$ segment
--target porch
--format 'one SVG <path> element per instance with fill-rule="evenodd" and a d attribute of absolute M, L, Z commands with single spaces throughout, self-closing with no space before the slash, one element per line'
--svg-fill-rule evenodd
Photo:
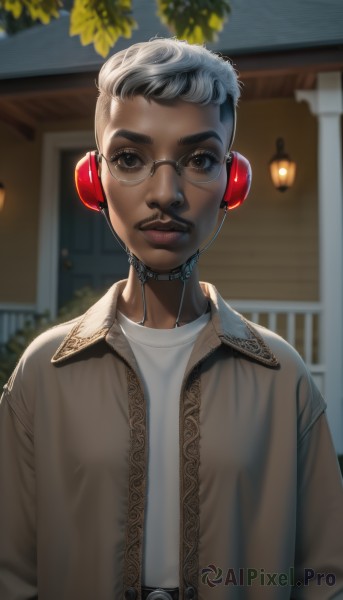
<path fill-rule="evenodd" d="M 250 320 L 263 326 L 280 335 L 290 343 L 300 354 L 308 367 L 319 390 L 325 396 L 325 361 L 320 360 L 320 329 L 321 305 L 318 301 L 310 303 L 306 302 L 266 301 L 235 300 L 230 302 L 231 306 Z"/>
<path fill-rule="evenodd" d="M 231 306 L 250 320 L 266 327 L 279 334 L 297 349 L 307 365 L 320 391 L 325 395 L 325 360 L 320 360 L 320 331 L 321 303 L 297 302 L 235 300 L 230 302 Z M 0 345 L 5 344 L 12 335 L 27 323 L 33 324 L 37 313 L 35 306 L 31 304 L 24 304 L 0 303 Z"/>

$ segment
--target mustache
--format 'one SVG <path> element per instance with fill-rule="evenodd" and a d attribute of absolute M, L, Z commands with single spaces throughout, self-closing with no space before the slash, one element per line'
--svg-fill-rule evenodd
<path fill-rule="evenodd" d="M 182 228 L 186 228 L 191 229 L 193 228 L 193 223 L 185 219 L 178 217 L 173 216 L 175 215 L 165 213 L 161 214 L 160 212 L 157 212 L 138 222 L 134 227 L 139 229 L 152 223 L 156 221 L 160 221 L 161 222 L 166 221 L 166 222 L 171 220 L 175 223 L 179 223 Z"/>

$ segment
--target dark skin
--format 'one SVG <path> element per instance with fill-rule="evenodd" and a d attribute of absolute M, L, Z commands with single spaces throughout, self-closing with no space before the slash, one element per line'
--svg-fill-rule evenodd
<path fill-rule="evenodd" d="M 182 264 L 203 245 L 216 227 L 227 179 L 225 165 L 216 180 L 200 184 L 191 183 L 178 174 L 172 164 L 166 163 L 159 165 L 152 176 L 139 183 L 129 184 L 121 182 L 112 177 L 104 160 L 101 169 L 101 180 L 107 200 L 111 222 L 118 235 L 133 254 L 155 271 L 163 273 L 175 268 Z M 112 100 L 110 116 L 106 123 L 100 127 L 100 150 L 107 159 L 123 151 L 144 153 L 154 160 L 168 159 L 176 161 L 187 152 L 210 151 L 223 158 L 227 151 L 232 132 L 233 122 L 232 116 L 221 122 L 219 106 L 213 105 L 202 106 L 178 100 L 165 104 L 147 100 L 140 95 L 124 101 Z M 180 301 L 182 286 L 180 281 L 149 281 L 145 285 L 147 316 L 145 326 L 166 329 L 174 327 Z M 191 322 L 206 311 L 207 300 L 200 286 L 198 268 L 196 267 L 187 283 L 180 324 Z M 128 280 L 118 304 L 119 310 L 133 321 L 140 322 L 143 312 L 141 286 L 135 270 L 130 266 Z M 171 231 L 166 229 L 172 220 L 175 226 Z"/>

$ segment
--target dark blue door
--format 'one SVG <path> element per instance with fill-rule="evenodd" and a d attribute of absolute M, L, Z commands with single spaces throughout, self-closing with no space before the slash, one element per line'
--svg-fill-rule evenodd
<path fill-rule="evenodd" d="M 103 216 L 99 213 L 85 208 L 79 199 L 75 188 L 74 177 L 74 171 L 77 161 L 84 155 L 84 151 L 67 150 L 62 152 L 61 157 L 60 190 L 60 245 L 58 306 L 60 307 L 73 297 L 75 291 L 86 286 L 98 290 L 105 290 L 114 282 L 126 277 L 128 272 L 128 263 L 126 254 L 120 247 L 113 237 Z"/>

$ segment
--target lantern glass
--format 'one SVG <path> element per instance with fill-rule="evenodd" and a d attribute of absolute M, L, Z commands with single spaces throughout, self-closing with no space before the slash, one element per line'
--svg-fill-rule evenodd
<path fill-rule="evenodd" d="M 1 212 L 4 206 L 5 200 L 5 188 L 3 184 L 1 182 L 0 185 L 0 210 Z"/>
<path fill-rule="evenodd" d="M 295 179 L 296 169 L 296 163 L 287 159 L 281 159 L 279 160 L 275 160 L 270 163 L 270 167 L 271 177 L 275 187 L 280 191 L 284 191 L 293 185 Z"/>

